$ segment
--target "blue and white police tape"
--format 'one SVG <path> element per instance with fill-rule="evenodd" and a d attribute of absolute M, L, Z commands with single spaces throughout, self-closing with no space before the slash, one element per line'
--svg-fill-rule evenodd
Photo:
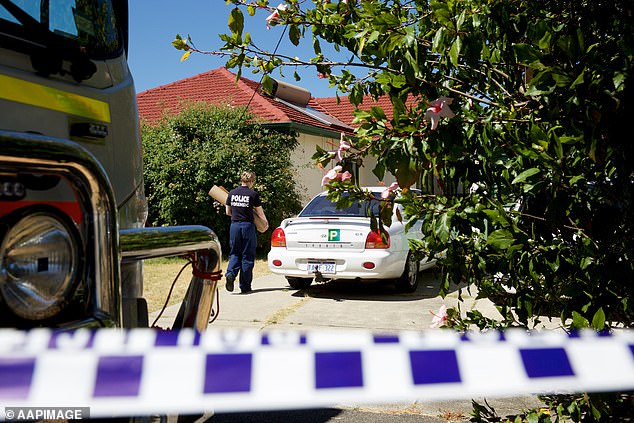
<path fill-rule="evenodd" d="M 634 390 L 634 331 L 620 331 L 612 335 L 599 335 L 593 332 L 581 332 L 573 335 L 557 332 L 530 333 L 522 331 L 495 332 L 461 335 L 451 331 L 398 332 L 392 335 L 376 334 L 368 331 L 274 332 L 212 330 L 199 334 L 193 331 L 165 332 L 147 329 L 59 332 L 38 329 L 30 331 L 0 330 L 0 405 L 18 407 L 90 407 L 91 417 L 284 409 L 295 409 L 350 404 L 466 399 L 478 396 L 497 397 L 538 393 Z"/>

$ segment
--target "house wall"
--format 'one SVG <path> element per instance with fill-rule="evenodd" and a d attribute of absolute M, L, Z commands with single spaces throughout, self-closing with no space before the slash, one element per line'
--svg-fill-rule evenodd
<path fill-rule="evenodd" d="M 298 186 L 298 190 L 302 196 L 302 202 L 305 203 L 325 188 L 320 185 L 325 172 L 316 166 L 312 157 L 316 150 L 316 146 L 318 145 L 325 150 L 334 151 L 339 147 L 339 137 L 335 138 L 331 138 L 324 136 L 300 133 L 297 139 L 299 144 L 291 155 L 291 160 L 294 164 L 296 181 Z M 375 186 L 380 183 L 372 171 L 376 162 L 375 157 L 368 157 L 364 160 L 364 164 L 359 171 L 359 184 L 362 186 Z M 389 174 L 383 181 L 387 186 L 396 179 Z M 331 162 L 330 168 L 334 167 L 335 163 Z"/>

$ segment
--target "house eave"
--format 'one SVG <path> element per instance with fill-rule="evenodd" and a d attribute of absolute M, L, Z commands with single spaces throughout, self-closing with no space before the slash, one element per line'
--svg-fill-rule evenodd
<path fill-rule="evenodd" d="M 350 135 L 353 131 L 351 129 L 345 128 L 339 128 L 333 127 L 333 129 L 329 129 L 317 127 L 310 125 L 294 122 L 267 122 L 260 125 L 274 129 L 293 131 L 310 135 L 322 136 L 330 138 L 339 138 L 342 131 Z"/>

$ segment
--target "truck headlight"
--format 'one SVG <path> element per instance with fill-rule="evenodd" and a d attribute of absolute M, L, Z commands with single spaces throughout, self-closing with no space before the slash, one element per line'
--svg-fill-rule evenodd
<path fill-rule="evenodd" d="M 0 247 L 0 291 L 8 307 L 17 315 L 26 319 L 39 320 L 51 317 L 60 311 L 71 296 L 78 275 L 79 259 L 79 242 L 76 234 L 68 223 L 52 213 L 44 212 L 36 212 L 22 218 L 14 225 L 8 229 Z"/>

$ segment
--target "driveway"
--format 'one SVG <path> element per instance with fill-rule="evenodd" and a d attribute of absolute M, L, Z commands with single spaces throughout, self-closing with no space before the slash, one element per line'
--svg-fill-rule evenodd
<path fill-rule="evenodd" d="M 333 281 L 321 284 L 313 284 L 309 289 L 301 291 L 291 290 L 283 276 L 270 275 L 256 279 L 253 284 L 253 293 L 240 295 L 239 290 L 230 293 L 220 287 L 220 314 L 210 327 L 216 328 L 299 329 L 303 330 L 318 329 L 366 329 L 389 332 L 428 329 L 433 316 L 430 311 L 437 311 L 443 303 L 448 307 L 458 304 L 458 286 L 450 286 L 450 294 L 443 299 L 439 296 L 440 284 L 439 269 L 431 269 L 421 273 L 421 280 L 417 292 L 406 294 L 397 292 L 393 285 L 378 282 L 361 284 L 345 281 Z M 465 301 L 462 305 L 463 309 L 477 308 L 487 316 L 494 317 L 500 316 L 489 300 L 475 300 L 475 291 L 470 294 L 463 288 L 462 297 Z"/>
<path fill-rule="evenodd" d="M 254 280 L 252 293 L 240 294 L 238 289 L 232 293 L 226 291 L 222 282 L 219 289 L 220 311 L 209 328 L 214 329 L 236 328 L 266 330 L 339 330 L 362 329 L 390 333 L 406 330 L 429 330 L 433 315 L 430 311 L 437 311 L 443 304 L 449 307 L 457 305 L 459 294 L 463 300 L 460 307 L 463 311 L 476 308 L 487 317 L 500 317 L 492 302 L 485 299 L 476 299 L 477 292 L 452 285 L 446 298 L 439 297 L 440 277 L 439 269 L 435 268 L 421 273 L 421 279 L 417 292 L 406 294 L 398 293 L 392 285 L 378 283 L 360 284 L 333 281 L 321 284 L 315 284 L 305 291 L 291 290 L 283 276 L 269 275 Z M 457 422 L 468 421 L 472 409 L 470 400 L 403 403 L 366 406 L 361 404 L 338 404 L 332 408 L 313 410 L 295 410 L 253 413 L 238 413 L 218 414 L 208 419 L 211 423 L 234 422 L 303 422 L 314 423 L 337 422 L 350 423 L 359 422 L 394 423 Z M 520 413 L 524 409 L 542 406 L 541 402 L 534 396 L 487 399 L 500 416 Z M 178 307 L 171 307 L 158 322 L 159 326 L 170 327 Z"/>

